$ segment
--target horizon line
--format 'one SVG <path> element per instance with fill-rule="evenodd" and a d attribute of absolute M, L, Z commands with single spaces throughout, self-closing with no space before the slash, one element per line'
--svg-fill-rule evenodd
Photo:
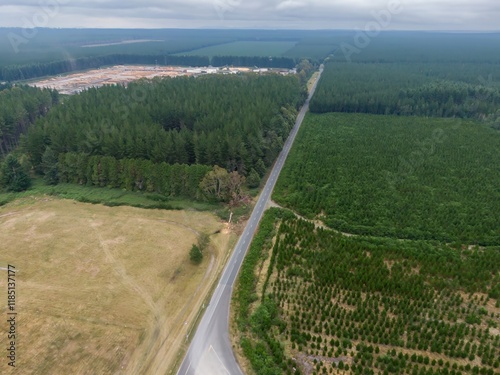
<path fill-rule="evenodd" d="M 219 31 L 230 31 L 234 30 L 241 31 L 307 31 L 311 32 L 330 31 L 343 31 L 356 32 L 360 29 L 338 28 L 324 28 L 312 29 L 290 28 L 255 28 L 251 27 L 247 28 L 231 28 L 209 27 L 187 28 L 182 28 L 178 27 L 174 28 L 144 28 L 102 27 L 37 27 L 29 28 L 18 26 L 0 26 L 0 30 L 5 29 L 16 29 L 20 30 L 27 29 L 50 30 L 139 30 L 143 31 L 147 30 L 154 31 L 179 30 L 200 31 L 210 30 Z M 467 30 L 461 29 L 447 29 L 443 30 L 435 29 L 389 29 L 383 30 L 380 33 L 401 32 L 428 33 L 458 33 L 493 34 L 499 34 L 500 30 L 481 30 L 471 29 Z"/>

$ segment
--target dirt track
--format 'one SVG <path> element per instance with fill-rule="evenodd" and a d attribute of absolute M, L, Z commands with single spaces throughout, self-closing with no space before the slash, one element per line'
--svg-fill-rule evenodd
<path fill-rule="evenodd" d="M 224 224 L 208 213 L 181 211 L 142 210 L 126 207 L 115 208 L 37 197 L 15 202 L 0 208 L 0 265 L 14 264 L 19 271 L 17 282 L 20 293 L 18 304 L 21 312 L 19 326 L 23 328 L 22 354 L 17 373 L 22 374 L 82 374 L 86 373 L 115 374 L 166 373 L 173 363 L 212 283 L 235 236 L 224 230 Z M 201 266 L 192 266 L 187 255 L 199 232 L 212 233 L 220 230 L 219 234 L 211 235 L 211 253 L 206 256 Z M 0 290 L 6 290 L 4 277 L 0 281 Z M 4 338 L 0 338 L 0 345 L 4 345 Z M 0 362 L 0 374 L 4 371 Z"/>

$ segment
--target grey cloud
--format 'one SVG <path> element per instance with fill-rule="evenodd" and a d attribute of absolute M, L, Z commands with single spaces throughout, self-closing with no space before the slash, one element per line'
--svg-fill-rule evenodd
<path fill-rule="evenodd" d="M 68 4 L 60 5 L 60 12 L 50 22 L 49 27 L 100 27 L 104 24 L 109 27 L 227 27 L 308 28 L 359 28 L 371 18 L 371 12 L 386 9 L 389 2 L 398 0 L 249 0 L 176 0 L 172 1 L 158 0 L 2 0 L 0 7 L 0 26 L 22 26 L 23 18 L 29 18 L 41 9 L 41 4 L 57 1 Z M 428 29 L 499 30 L 500 5 L 497 0 L 418 0 L 401 0 L 403 12 L 394 17 L 389 29 Z"/>

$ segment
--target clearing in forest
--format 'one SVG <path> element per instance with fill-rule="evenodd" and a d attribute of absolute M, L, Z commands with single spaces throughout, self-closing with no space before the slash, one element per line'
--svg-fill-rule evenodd
<path fill-rule="evenodd" d="M 196 49 L 187 53 L 186 52 L 178 53 L 178 55 L 207 56 L 248 56 L 252 57 L 257 56 L 282 56 L 296 45 L 296 42 L 282 41 L 239 41 L 235 42 Z"/>

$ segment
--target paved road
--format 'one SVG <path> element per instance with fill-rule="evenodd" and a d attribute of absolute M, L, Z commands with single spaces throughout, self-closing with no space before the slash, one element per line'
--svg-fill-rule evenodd
<path fill-rule="evenodd" d="M 177 375 L 239 375 L 243 374 L 237 363 L 232 350 L 228 334 L 229 320 L 229 309 L 233 286 L 246 253 L 265 210 L 280 173 L 302 122 L 309 107 L 309 102 L 316 88 L 317 83 L 323 70 L 321 66 L 319 76 L 306 102 L 298 116 L 296 123 L 273 168 L 266 184 L 243 233 L 236 245 L 233 253 L 223 273 L 219 283 L 206 310 L 179 370 Z"/>

